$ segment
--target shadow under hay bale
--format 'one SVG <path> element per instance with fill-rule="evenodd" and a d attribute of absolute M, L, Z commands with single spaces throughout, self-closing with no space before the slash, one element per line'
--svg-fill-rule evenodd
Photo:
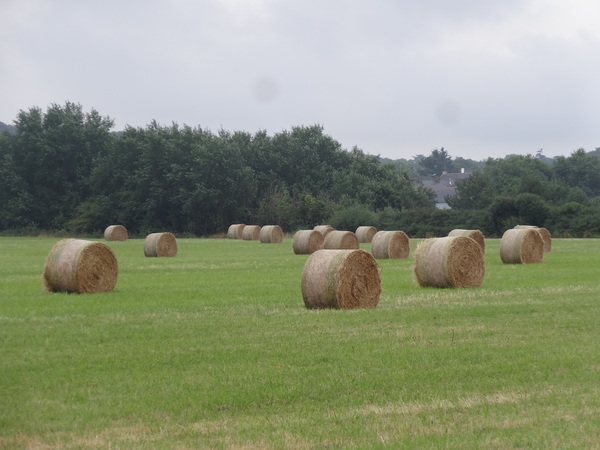
<path fill-rule="evenodd" d="M 245 226 L 245 224 L 233 224 L 228 228 L 227 237 L 227 238 L 232 239 L 242 239 L 243 235 L 243 230 Z"/>
<path fill-rule="evenodd" d="M 484 256 L 479 245 L 473 239 L 462 236 L 448 237 L 427 239 L 420 244 L 415 252 L 414 263 L 414 274 L 419 286 L 424 287 L 434 287 L 445 288 L 450 287 L 463 288 L 480 286 L 484 278 L 485 272 Z"/>
<path fill-rule="evenodd" d="M 105 229 L 104 234 L 104 239 L 108 241 L 124 241 L 128 239 L 128 234 L 127 230 L 124 226 L 120 225 L 110 225 Z"/>
<path fill-rule="evenodd" d="M 52 292 L 99 293 L 112 291 L 117 283 L 118 273 L 118 265 L 116 257 L 110 247 L 102 243 L 76 239 L 63 239 L 53 246 L 47 258 L 44 269 L 43 278 L 45 289 Z"/>
<path fill-rule="evenodd" d="M 293 250 L 295 254 L 311 254 L 318 250 L 323 249 L 324 243 L 324 239 L 323 234 L 316 230 L 299 230 L 294 234 L 293 239 Z"/>
<path fill-rule="evenodd" d="M 376 228 L 372 226 L 359 226 L 355 233 L 360 243 L 371 243 L 374 236 L 377 232 Z"/>
<path fill-rule="evenodd" d="M 381 291 L 381 283 L 377 263 L 371 254 L 359 249 L 360 250 L 318 250 L 309 257 L 303 269 L 301 285 L 303 298 L 306 308 L 313 309 L 333 308 L 338 309 L 373 308 L 378 304 Z"/>
<path fill-rule="evenodd" d="M 315 230 L 319 232 L 324 236 L 322 237 L 326 237 L 328 233 L 335 230 L 332 226 L 328 225 L 318 225 L 314 227 L 314 231 Z"/>
<path fill-rule="evenodd" d="M 255 241 L 259 240 L 260 236 L 261 227 L 257 225 L 246 225 L 243 230 L 242 233 L 242 239 L 245 240 Z"/>
<path fill-rule="evenodd" d="M 468 237 L 474 239 L 478 243 L 481 248 L 482 252 L 485 253 L 485 238 L 481 231 L 479 230 L 453 229 L 448 235 L 452 237 L 459 236 L 463 236 Z"/>
<path fill-rule="evenodd" d="M 518 225 L 513 228 L 518 229 L 525 229 L 529 228 L 534 229 L 539 233 L 544 245 L 544 252 L 550 252 L 552 249 L 552 240 L 551 233 L 545 228 L 535 226 L 525 225 Z"/>
<path fill-rule="evenodd" d="M 344 231 L 335 230 L 328 232 L 324 239 L 324 249 L 359 249 L 359 242 L 357 237 L 354 233 L 349 231 Z"/>
<path fill-rule="evenodd" d="M 177 255 L 178 249 L 176 238 L 172 233 L 166 232 L 161 233 L 152 233 L 147 236 L 144 243 L 144 253 L 146 257 L 174 257 Z"/>
<path fill-rule="evenodd" d="M 277 225 L 264 225 L 260 230 L 259 235 L 259 239 L 261 243 L 281 243 L 283 240 L 283 231 L 281 227 Z"/>
<path fill-rule="evenodd" d="M 535 228 L 514 228 L 506 230 L 501 239 L 500 246 L 500 256 L 503 263 L 508 264 L 520 264 L 539 263 L 543 261 L 544 249 L 544 244 L 542 238 Z"/>
<path fill-rule="evenodd" d="M 376 259 L 401 259 L 408 258 L 410 253 L 410 245 L 408 236 L 402 231 L 378 231 L 373 237 L 371 244 L 371 252 Z"/>

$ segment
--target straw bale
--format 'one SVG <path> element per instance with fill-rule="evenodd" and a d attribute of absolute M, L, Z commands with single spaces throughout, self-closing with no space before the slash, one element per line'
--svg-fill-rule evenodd
<path fill-rule="evenodd" d="M 247 240 L 256 241 L 254 240 L 259 240 L 260 236 L 261 227 L 257 225 L 246 225 L 243 230 L 242 233 L 242 239 Z"/>
<path fill-rule="evenodd" d="M 245 224 L 233 224 L 229 226 L 227 234 L 227 238 L 232 239 L 242 239 L 243 230 L 245 226 Z"/>
<path fill-rule="evenodd" d="M 301 285 L 305 306 L 310 309 L 334 308 L 339 309 L 370 308 L 376 307 L 379 301 L 381 290 L 381 283 L 377 263 L 372 255 L 362 250 L 318 250 L 309 257 L 303 269 Z"/>
<path fill-rule="evenodd" d="M 485 253 L 485 238 L 483 233 L 479 230 L 455 229 L 448 234 L 448 236 L 465 236 L 474 239 L 478 243 L 481 248 L 482 252 Z"/>
<path fill-rule="evenodd" d="M 99 293 L 112 291 L 117 283 L 118 273 L 118 265 L 116 257 L 111 248 L 104 243 L 75 239 L 64 239 L 55 244 L 52 248 L 47 258 L 44 269 L 43 278 L 45 289 L 52 292 L 95 293 Z"/>
<path fill-rule="evenodd" d="M 105 229 L 104 234 L 104 239 L 108 241 L 124 241 L 128 239 L 128 234 L 127 230 L 124 226 L 120 225 L 110 225 Z"/>
<path fill-rule="evenodd" d="M 399 259 L 408 258 L 410 253 L 410 245 L 408 236 L 402 231 L 378 231 L 373 237 L 371 245 L 371 252 L 376 259 Z"/>
<path fill-rule="evenodd" d="M 172 233 L 166 232 L 160 233 L 152 233 L 147 236 L 144 243 L 144 253 L 146 257 L 174 257 L 177 255 L 178 249 L 176 238 Z"/>
<path fill-rule="evenodd" d="M 335 230 L 332 226 L 328 225 L 318 225 L 314 227 L 314 231 L 315 230 L 321 233 L 323 236 L 324 238 L 330 232 Z"/>
<path fill-rule="evenodd" d="M 357 237 L 355 233 L 349 231 L 345 231 L 333 230 L 328 233 L 325 237 L 324 242 L 324 249 L 359 249 L 359 242 Z"/>
<path fill-rule="evenodd" d="M 544 245 L 544 252 L 550 252 L 552 248 L 552 240 L 551 233 L 546 228 L 528 225 L 518 225 L 513 228 L 518 229 L 531 228 L 536 230 L 540 235 L 543 241 Z"/>
<path fill-rule="evenodd" d="M 324 243 L 324 239 L 323 234 L 318 231 L 313 229 L 314 230 L 300 230 L 295 233 L 293 237 L 293 250 L 295 254 L 311 254 L 318 250 L 323 249 Z"/>
<path fill-rule="evenodd" d="M 544 244 L 542 238 L 535 228 L 514 228 L 506 230 L 502 237 L 500 244 L 500 256 L 503 263 L 510 264 L 520 264 L 539 263 L 543 261 L 544 249 Z"/>
<path fill-rule="evenodd" d="M 281 227 L 277 225 L 264 225 L 260 230 L 259 235 L 259 239 L 261 243 L 281 243 L 283 240 L 283 231 Z"/>
<path fill-rule="evenodd" d="M 464 236 L 455 236 L 451 237 L 433 238 L 424 240 L 417 248 L 414 259 L 414 275 L 420 287 L 438 287 L 443 288 L 450 287 L 463 288 L 481 286 L 485 273 L 484 257 L 480 247 L 475 240 Z"/>
<path fill-rule="evenodd" d="M 376 227 L 370 226 L 360 226 L 356 229 L 355 233 L 359 241 L 359 243 L 371 243 L 373 238 L 377 231 Z"/>

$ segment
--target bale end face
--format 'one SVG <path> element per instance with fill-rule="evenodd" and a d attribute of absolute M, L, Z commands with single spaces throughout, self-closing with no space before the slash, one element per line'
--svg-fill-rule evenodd
<path fill-rule="evenodd" d="M 325 308 L 342 309 L 373 308 L 377 306 L 381 292 L 381 282 L 377 264 L 373 256 L 362 250 L 318 250 L 310 256 L 304 267 L 301 284 L 303 299 L 306 307 L 310 309 L 321 309 Z"/>

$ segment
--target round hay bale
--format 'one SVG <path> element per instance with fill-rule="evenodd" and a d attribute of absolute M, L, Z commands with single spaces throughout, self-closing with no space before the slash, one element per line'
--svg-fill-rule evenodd
<path fill-rule="evenodd" d="M 447 236 L 465 236 L 474 239 L 478 243 L 481 248 L 482 252 L 485 253 L 485 238 L 483 234 L 480 230 L 453 229 Z"/>
<path fill-rule="evenodd" d="M 332 308 L 339 309 L 370 308 L 376 307 L 379 301 L 381 290 L 381 283 L 377 263 L 372 255 L 362 250 L 318 250 L 309 257 L 303 269 L 301 285 L 304 302 L 307 308 L 312 309 Z"/>
<path fill-rule="evenodd" d="M 328 232 L 324 239 L 324 249 L 359 249 L 359 242 L 357 237 L 354 233 L 349 231 L 344 231 L 335 230 Z"/>
<path fill-rule="evenodd" d="M 324 243 L 324 239 L 323 234 L 318 231 L 313 229 L 314 230 L 300 230 L 295 233 L 293 237 L 293 250 L 295 254 L 311 254 L 319 250 L 323 249 Z"/>
<path fill-rule="evenodd" d="M 515 228 L 506 230 L 501 239 L 500 246 L 500 256 L 503 263 L 510 264 L 525 264 L 542 262 L 544 251 L 544 243 L 539 233 L 533 228 Z"/>
<path fill-rule="evenodd" d="M 443 288 L 450 287 L 463 288 L 481 286 L 485 273 L 484 256 L 477 242 L 470 238 L 463 236 L 432 238 L 424 240 L 417 248 L 414 259 L 414 274 L 420 287 L 438 287 Z"/>
<path fill-rule="evenodd" d="M 259 235 L 259 239 L 261 243 L 281 243 L 283 240 L 283 231 L 281 227 L 277 225 L 264 225 L 260 230 Z"/>
<path fill-rule="evenodd" d="M 373 237 L 371 244 L 371 252 L 376 259 L 399 259 L 408 258 L 410 253 L 409 237 L 402 231 L 378 231 Z"/>
<path fill-rule="evenodd" d="M 147 236 L 144 243 L 144 253 L 146 257 L 174 257 L 177 255 L 178 249 L 176 238 L 172 233 L 166 232 L 160 233 L 152 233 Z"/>
<path fill-rule="evenodd" d="M 374 236 L 377 232 L 376 228 L 372 226 L 359 226 L 355 233 L 360 243 L 371 243 Z"/>
<path fill-rule="evenodd" d="M 330 232 L 335 230 L 332 226 L 328 225 L 318 225 L 314 227 L 314 231 L 315 230 L 321 233 L 323 236 L 324 238 Z"/>
<path fill-rule="evenodd" d="M 124 241 L 128 239 L 128 234 L 127 230 L 124 226 L 120 225 L 110 225 L 105 229 L 104 234 L 104 239 L 108 241 Z"/>
<path fill-rule="evenodd" d="M 103 243 L 76 239 L 64 239 L 55 244 L 48 255 L 43 272 L 43 280 L 46 290 L 53 292 L 96 293 L 109 292 L 115 287 L 118 276 L 118 263 L 115 255 L 109 246 Z"/>
<path fill-rule="evenodd" d="M 229 226 L 227 234 L 227 238 L 232 239 L 242 239 L 242 235 L 245 224 L 233 224 Z"/>
<path fill-rule="evenodd" d="M 551 233 L 546 228 L 534 226 L 526 225 L 518 225 L 513 228 L 518 229 L 522 229 L 531 228 L 536 230 L 540 235 L 542 239 L 544 246 L 544 252 L 550 252 L 552 248 L 552 242 Z"/>
<path fill-rule="evenodd" d="M 250 240 L 252 241 L 259 240 L 260 236 L 261 227 L 257 225 L 247 225 L 243 228 L 242 233 L 242 239 L 245 240 Z"/>

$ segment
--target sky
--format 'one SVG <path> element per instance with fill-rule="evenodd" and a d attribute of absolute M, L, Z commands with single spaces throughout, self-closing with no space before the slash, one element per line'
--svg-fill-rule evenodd
<path fill-rule="evenodd" d="M 114 119 L 116 131 L 128 126 L 144 127 L 154 120 L 167 127 L 174 123 L 212 130 L 278 133 L 296 126 L 321 125 L 326 133 L 348 150 L 357 147 L 366 153 L 394 159 L 410 159 L 444 147 L 450 156 L 481 160 L 513 154 L 535 154 L 541 149 L 546 157 L 567 156 L 580 147 L 589 152 L 600 146 L 600 8 L 599 0 L 293 0 L 0 0 L 0 121 L 12 124 L 20 110 L 74 102 Z"/>

